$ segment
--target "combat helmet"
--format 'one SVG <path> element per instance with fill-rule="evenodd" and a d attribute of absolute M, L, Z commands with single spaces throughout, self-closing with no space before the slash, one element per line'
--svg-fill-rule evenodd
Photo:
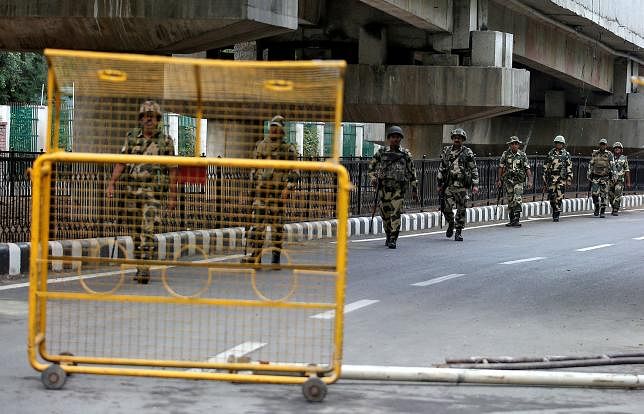
<path fill-rule="evenodd" d="M 142 103 L 139 110 L 139 118 L 141 118 L 145 113 L 149 112 L 153 112 L 157 117 L 159 120 L 162 116 L 161 109 L 160 110 L 160 105 L 154 101 L 150 100 L 149 100 Z"/>
<path fill-rule="evenodd" d="M 450 137 L 456 136 L 460 136 L 464 139 L 462 140 L 467 140 L 467 135 L 464 129 L 460 128 L 456 128 L 450 132 Z"/>
<path fill-rule="evenodd" d="M 565 139 L 562 135 L 558 135 L 554 138 L 553 142 L 556 143 L 560 143 L 565 145 L 566 143 Z"/>
<path fill-rule="evenodd" d="M 621 142 L 617 141 L 613 144 L 613 148 L 614 148 L 618 147 L 623 149 L 623 146 Z"/>
<path fill-rule="evenodd" d="M 388 138 L 390 135 L 397 134 L 404 138 L 404 134 L 401 127 L 396 125 L 392 125 L 394 126 L 389 127 L 386 132 L 386 137 Z"/>
<path fill-rule="evenodd" d="M 523 144 L 521 140 L 516 136 L 511 136 L 508 142 L 505 143 L 508 144 L 508 145 L 514 143 Z"/>
<path fill-rule="evenodd" d="M 603 138 L 599 140 L 599 144 L 605 144 L 607 145 L 608 143 L 607 139 Z"/>

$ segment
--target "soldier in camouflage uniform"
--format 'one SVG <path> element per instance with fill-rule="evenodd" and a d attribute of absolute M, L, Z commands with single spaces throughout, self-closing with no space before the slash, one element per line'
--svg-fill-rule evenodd
<path fill-rule="evenodd" d="M 140 260 L 149 260 L 154 259 L 154 235 L 161 221 L 161 203 L 162 195 L 169 193 L 168 200 L 168 209 L 174 209 L 176 205 L 176 167 L 154 164 L 117 164 L 114 168 L 107 190 L 107 197 L 113 197 L 115 184 L 122 174 L 126 187 L 127 222 L 133 239 L 135 257 Z M 121 150 L 122 154 L 175 156 L 175 151 L 173 139 L 163 133 L 159 126 L 162 116 L 160 107 L 155 101 L 146 101 L 140 106 L 139 117 L 140 127 L 129 132 Z M 147 284 L 150 279 L 149 266 L 138 265 L 135 279 L 138 283 Z"/>
<path fill-rule="evenodd" d="M 553 222 L 558 222 L 562 208 L 566 185 L 570 185 L 573 178 L 572 165 L 571 157 L 568 151 L 564 148 L 566 143 L 564 136 L 558 135 L 553 140 L 555 147 L 549 151 L 543 166 L 543 191 L 547 190 L 552 212 Z"/>
<path fill-rule="evenodd" d="M 532 189 L 532 175 L 527 156 L 519 147 L 522 143 L 517 136 L 512 136 L 508 142 L 510 148 L 502 153 L 498 168 L 498 178 L 496 184 L 499 189 L 504 184 L 508 206 L 509 223 L 506 224 L 507 227 L 521 227 L 519 220 L 522 209 L 522 197 L 527 178 L 527 188 Z"/>
<path fill-rule="evenodd" d="M 591 190 L 594 207 L 594 216 L 605 217 L 605 211 L 607 203 L 608 190 L 608 186 L 611 180 L 617 180 L 617 175 L 615 169 L 614 157 L 612 153 L 607 150 L 607 140 L 603 138 L 599 142 L 599 149 L 593 151 L 589 165 L 587 176 L 588 180 L 591 181 Z"/>
<path fill-rule="evenodd" d="M 281 259 L 283 228 L 283 214 L 284 204 L 290 191 L 295 187 L 298 176 L 297 171 L 291 171 L 268 168 L 251 170 L 251 183 L 253 190 L 253 199 L 252 226 L 249 231 L 246 242 L 251 254 L 242 258 L 241 263 L 255 263 L 261 261 L 261 255 L 266 236 L 266 226 L 271 225 L 271 237 L 273 241 L 272 264 L 279 264 Z M 294 146 L 284 141 L 285 133 L 285 119 L 278 115 L 272 118 L 269 127 L 269 134 L 262 140 L 258 141 L 252 157 L 253 159 L 296 160 L 298 155 Z"/>
<path fill-rule="evenodd" d="M 468 138 L 464 129 L 458 128 L 450 132 L 453 145 L 444 147 L 441 154 L 441 160 L 438 172 L 438 191 L 443 193 L 445 204 L 442 211 L 448 223 L 446 237 L 451 237 L 455 229 L 454 241 L 463 241 L 462 230 L 465 224 L 466 202 L 467 190 L 471 188 L 472 194 L 478 194 L 479 177 L 474 155 L 471 149 L 462 144 Z M 455 217 L 453 212 L 455 207 L 457 212 Z"/>
<path fill-rule="evenodd" d="M 417 200 L 417 178 L 413 161 L 410 152 L 399 145 L 404 136 L 402 129 L 398 126 L 391 126 L 386 133 L 386 146 L 379 149 L 373 157 L 368 168 L 368 175 L 372 184 L 377 188 L 376 196 L 380 204 L 380 210 L 386 236 L 385 246 L 395 250 L 401 222 L 400 219 L 403 208 L 404 197 L 408 184 L 412 186 L 412 196 Z"/>
<path fill-rule="evenodd" d="M 623 145 L 618 141 L 613 144 L 613 149 L 617 179 L 610 182 L 608 190 L 608 196 L 612 209 L 611 215 L 618 216 L 618 212 L 620 208 L 622 195 L 624 187 L 630 188 L 631 184 L 630 179 L 630 171 L 627 158 L 623 153 Z"/>

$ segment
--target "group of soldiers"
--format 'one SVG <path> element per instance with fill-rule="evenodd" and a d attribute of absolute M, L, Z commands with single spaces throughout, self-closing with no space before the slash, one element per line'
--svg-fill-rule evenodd
<path fill-rule="evenodd" d="M 150 279 L 150 269 L 143 262 L 154 258 L 154 236 L 161 221 L 161 196 L 168 194 L 168 209 L 175 209 L 177 197 L 176 166 L 146 163 L 115 165 L 107 187 L 107 197 L 114 197 L 116 181 L 122 178 L 126 185 L 126 213 L 134 243 L 135 258 L 140 260 L 134 280 L 146 285 Z M 271 264 L 277 265 L 281 262 L 284 205 L 299 176 L 297 170 L 283 170 L 272 168 L 252 169 L 250 176 L 252 211 L 246 239 L 248 253 L 241 258 L 241 263 L 259 263 L 263 254 L 268 225 L 271 227 Z M 400 145 L 405 133 L 400 126 L 391 126 L 386 133 L 386 145 L 378 150 L 369 164 L 368 173 L 371 184 L 375 187 L 386 236 L 385 245 L 391 249 L 396 248 L 405 193 L 410 186 L 413 198 L 417 200 L 417 177 L 411 153 Z M 437 174 L 440 209 L 448 225 L 445 236 L 463 242 L 462 231 L 465 225 L 467 192 L 478 194 L 479 177 L 474 152 L 464 144 L 468 134 L 460 127 L 451 132 L 452 145 L 445 146 L 441 152 L 439 169 Z M 618 215 L 623 189 L 631 185 L 627 158 L 623 154 L 623 145 L 619 142 L 613 143 L 613 152 L 608 151 L 606 139 L 601 139 L 597 150 L 593 151 L 587 174 L 594 204 L 594 215 L 603 218 L 608 204 L 612 206 L 612 215 Z M 507 143 L 510 147 L 500 156 L 497 184 L 498 190 L 504 189 L 508 202 L 509 220 L 508 227 L 520 227 L 521 204 L 524 187 L 531 189 L 533 178 L 526 153 L 520 150 L 522 142 L 514 135 Z M 138 117 L 140 126 L 127 134 L 121 153 L 144 155 L 175 155 L 174 140 L 160 129 L 162 114 L 159 105 L 153 101 L 146 101 L 141 105 Z M 543 181 L 552 209 L 553 222 L 559 221 L 566 186 L 571 184 L 573 177 L 571 156 L 565 148 L 565 137 L 557 135 L 544 163 Z M 252 155 L 252 159 L 297 160 L 297 152 L 294 146 L 285 141 L 285 119 L 278 114 L 269 122 L 269 133 L 257 142 Z"/>
<path fill-rule="evenodd" d="M 417 178 L 411 154 L 399 144 L 404 137 L 402 129 L 397 125 L 387 129 L 385 145 L 376 152 L 369 165 L 368 174 L 372 185 L 376 187 L 376 199 L 380 205 L 380 211 L 386 236 L 385 246 L 395 250 L 398 236 L 405 192 L 408 187 L 412 188 L 413 197 L 417 200 Z M 453 235 L 455 241 L 463 241 L 462 231 L 465 225 L 466 203 L 468 190 L 477 195 L 479 179 L 475 156 L 471 149 L 464 145 L 468 135 L 461 127 L 451 131 L 452 145 L 445 146 L 441 152 L 437 177 L 440 209 L 448 225 L 445 235 L 450 239 Z M 623 152 L 623 145 L 619 142 L 613 143 L 613 153 L 607 149 L 607 139 L 600 139 L 599 148 L 593 151 L 587 173 L 594 206 L 594 216 L 604 218 L 607 205 L 612 207 L 612 215 L 617 216 L 620 208 L 623 189 L 631 186 L 628 161 Z M 501 155 L 498 167 L 497 192 L 505 191 L 508 207 L 509 227 L 521 227 L 522 197 L 525 188 L 532 189 L 533 177 L 526 153 L 520 149 L 522 143 L 518 137 L 512 136 L 507 143 L 508 149 Z M 543 166 L 543 193 L 547 192 L 554 222 L 559 222 L 566 186 L 570 186 L 573 178 L 571 154 L 565 149 L 566 142 L 564 136 L 558 135 L 553 140 L 554 147 L 549 151 Z"/>

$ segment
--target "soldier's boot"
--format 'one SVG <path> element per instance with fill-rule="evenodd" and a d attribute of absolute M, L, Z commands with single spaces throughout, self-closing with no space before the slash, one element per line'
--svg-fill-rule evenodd
<path fill-rule="evenodd" d="M 281 251 L 279 250 L 273 250 L 272 252 L 272 256 L 271 263 L 275 265 L 279 265 L 281 261 Z M 278 268 L 274 269 L 276 270 L 280 269 Z"/>
<path fill-rule="evenodd" d="M 507 227 L 512 227 L 514 222 L 514 212 L 509 212 L 509 222 L 504 225 Z"/>
<path fill-rule="evenodd" d="M 511 221 L 511 226 L 514 227 L 520 227 L 523 225 L 519 222 L 520 216 L 520 212 L 515 212 L 514 215 L 512 223 Z"/>
<path fill-rule="evenodd" d="M 389 242 L 387 246 L 391 249 L 396 249 L 396 244 L 398 236 L 398 232 L 396 231 L 397 232 L 393 232 L 390 236 Z"/>
<path fill-rule="evenodd" d="M 140 284 L 148 284 L 150 280 L 150 273 L 148 268 L 139 268 L 141 269 L 137 269 L 136 278 L 135 276 L 136 281 Z"/>
<path fill-rule="evenodd" d="M 605 214 L 605 207 L 601 207 L 599 216 L 600 218 L 604 218 L 606 217 Z"/>
<path fill-rule="evenodd" d="M 390 234 L 388 232 L 386 235 L 385 246 L 389 246 L 389 245 L 391 238 Z"/>
<path fill-rule="evenodd" d="M 613 208 L 611 215 L 614 216 L 619 216 L 618 212 L 618 208 Z"/>
<path fill-rule="evenodd" d="M 454 232 L 454 224 L 453 222 L 449 222 L 448 225 L 448 227 L 445 234 L 447 238 L 451 238 Z"/>
<path fill-rule="evenodd" d="M 594 209 L 594 213 L 593 211 L 594 216 L 599 216 L 600 205 L 599 202 L 598 198 L 594 197 L 593 196 Z"/>
<path fill-rule="evenodd" d="M 456 229 L 455 235 L 454 238 L 455 241 L 463 241 L 463 238 L 461 234 L 462 230 L 460 229 Z"/>
<path fill-rule="evenodd" d="M 559 222 L 560 211 L 554 211 L 553 214 L 553 222 Z"/>

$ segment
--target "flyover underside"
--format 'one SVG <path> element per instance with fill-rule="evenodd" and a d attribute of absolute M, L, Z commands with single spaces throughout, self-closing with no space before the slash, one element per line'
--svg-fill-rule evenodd
<path fill-rule="evenodd" d="M 243 19 L 170 19 L 124 18 L 50 17 L 39 18 L 31 17 L 0 17 L 0 49 L 11 50 L 37 50 L 48 48 L 113 51 L 126 52 L 189 53 L 279 34 L 291 30 L 284 27 Z"/>
<path fill-rule="evenodd" d="M 349 65 L 346 77 L 344 120 L 360 122 L 385 122 L 409 124 L 452 124 L 470 120 L 487 118 L 525 109 L 529 107 L 529 92 L 530 76 L 527 70 L 489 67 L 387 66 Z"/>
<path fill-rule="evenodd" d="M 407 124 L 453 124 L 473 120 L 493 117 L 525 109 L 524 108 L 502 107 L 434 105 L 406 105 L 402 104 L 392 105 L 364 104 L 350 104 L 345 104 L 343 115 L 343 121 L 348 122 L 394 123 Z"/>

